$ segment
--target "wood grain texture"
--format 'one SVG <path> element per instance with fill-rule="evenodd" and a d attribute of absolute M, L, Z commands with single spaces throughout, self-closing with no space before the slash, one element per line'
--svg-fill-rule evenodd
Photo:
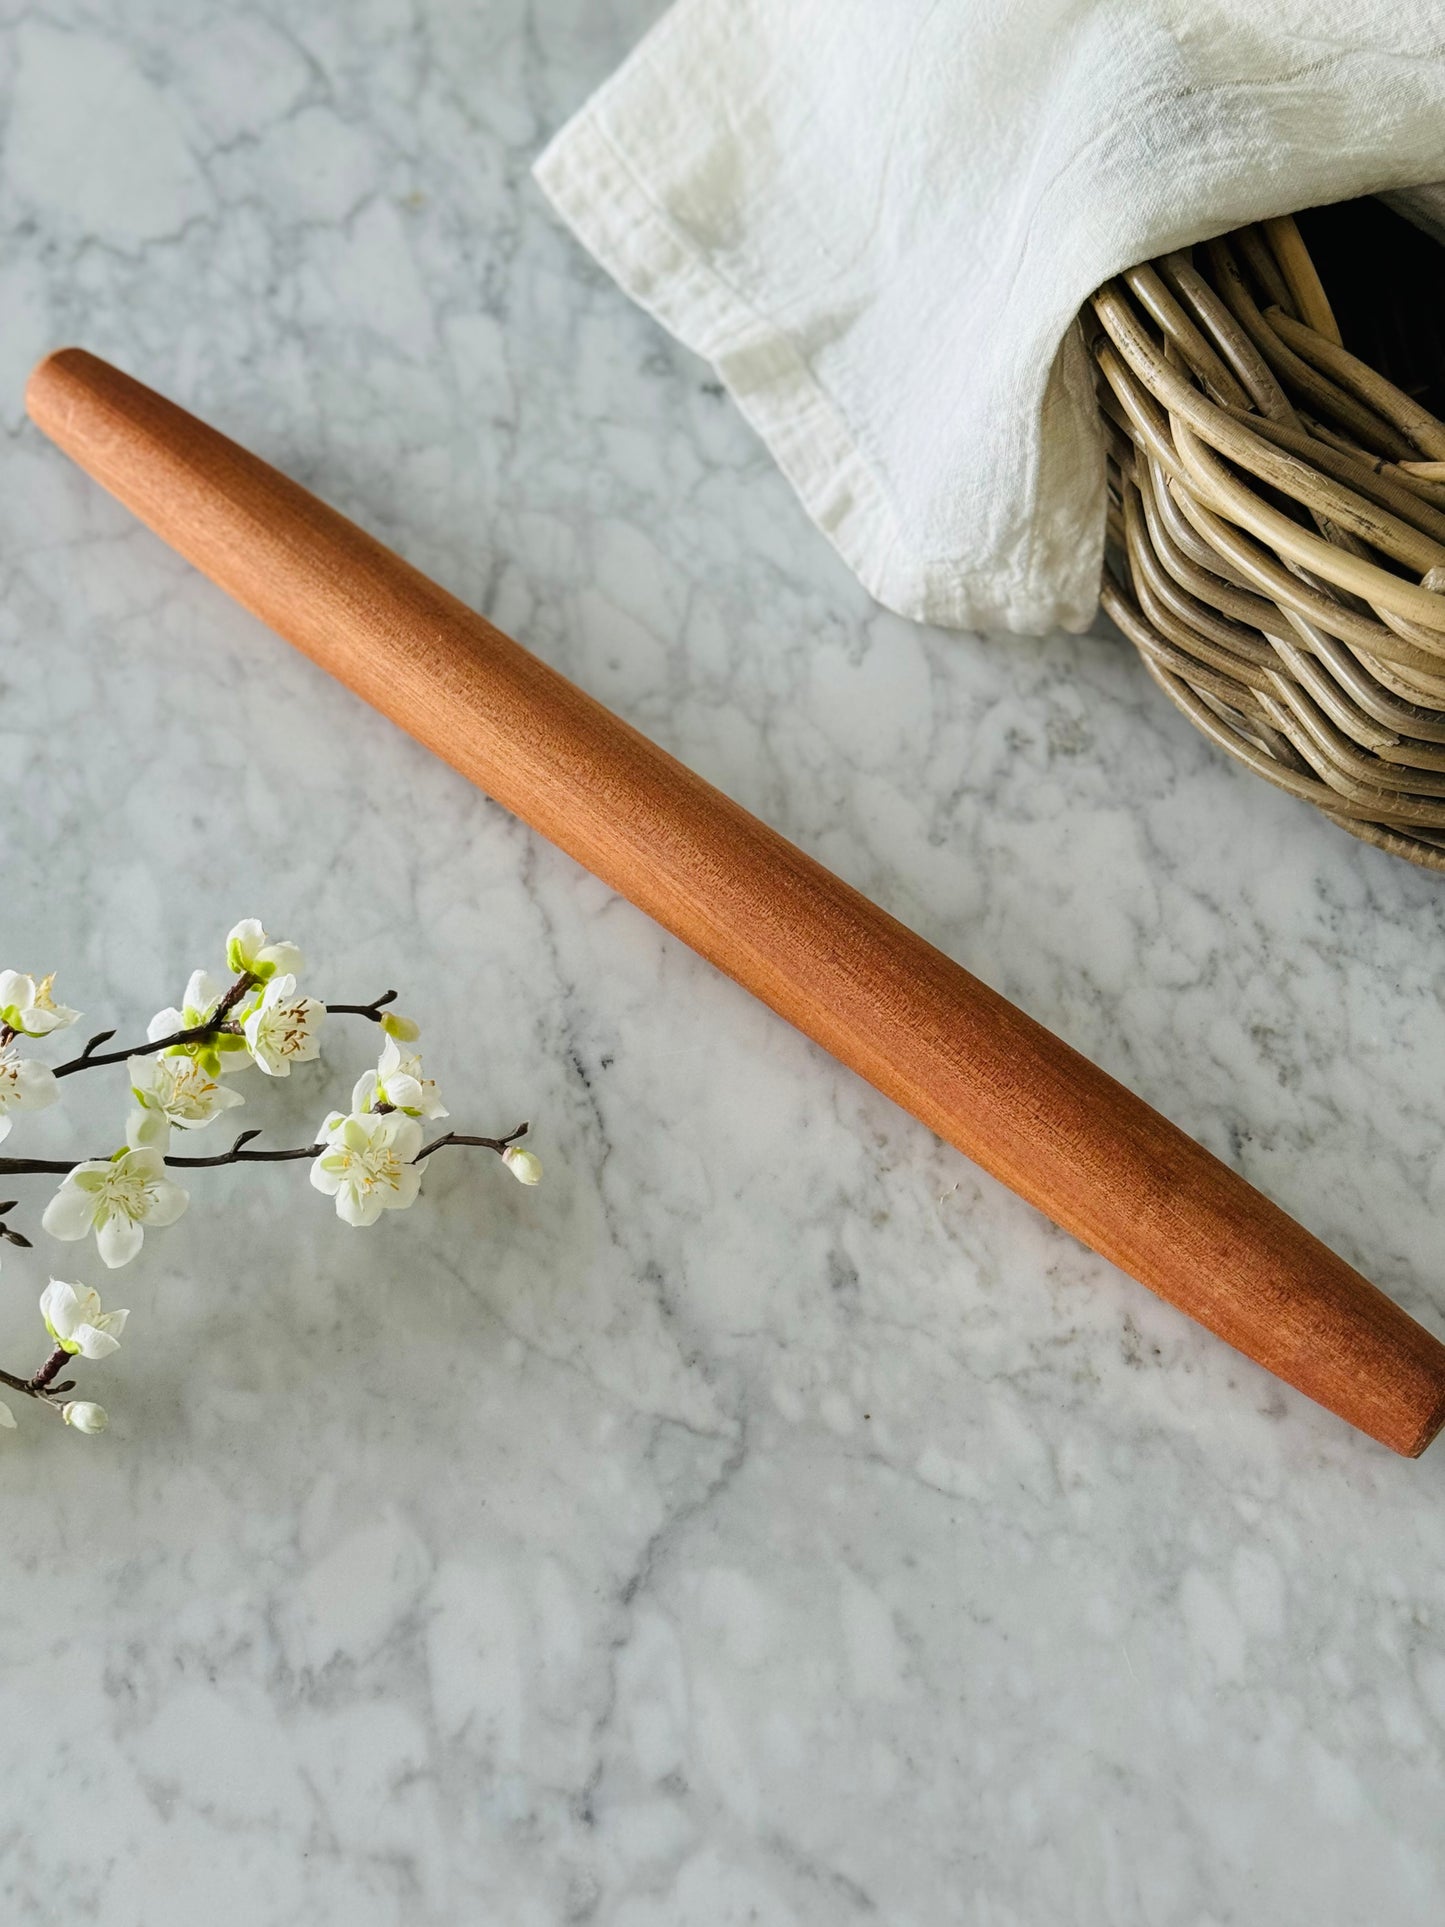
<path fill-rule="evenodd" d="M 1445 1346 L 1293 1220 L 1116 1081 L 301 487 L 152 391 L 80 349 L 50 355 L 32 374 L 26 401 L 35 423 L 151 528 L 273 629 L 838 1058 L 1074 1235 L 1286 1381 L 1399 1453 L 1417 1456 L 1445 1422 Z"/>

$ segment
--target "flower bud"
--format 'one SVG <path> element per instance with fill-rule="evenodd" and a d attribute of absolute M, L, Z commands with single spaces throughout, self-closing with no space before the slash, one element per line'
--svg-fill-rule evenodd
<path fill-rule="evenodd" d="M 69 1401 L 62 1407 L 62 1416 L 65 1423 L 83 1434 L 98 1434 L 106 1429 L 109 1423 L 107 1411 L 98 1404 L 86 1401 Z"/>
<path fill-rule="evenodd" d="M 401 1014 L 388 1010 L 380 1016 L 380 1026 L 385 1033 L 400 1042 L 414 1042 L 420 1035 L 420 1027 L 417 1022 Z"/>
<path fill-rule="evenodd" d="M 518 1145 L 512 1145 L 502 1153 L 503 1162 L 520 1183 L 531 1186 L 541 1182 L 543 1174 L 542 1162 L 534 1153 Z"/>

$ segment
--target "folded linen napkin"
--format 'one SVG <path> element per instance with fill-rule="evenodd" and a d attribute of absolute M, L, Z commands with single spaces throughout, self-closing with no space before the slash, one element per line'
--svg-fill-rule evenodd
<path fill-rule="evenodd" d="M 1076 314 L 1093 287 L 1127 266 L 1249 221 L 1445 175 L 1445 0 L 680 0 L 540 157 L 536 176 L 565 220 L 624 288 L 715 368 L 795 486 L 808 512 L 877 599 L 907 616 L 951 626 L 1028 632 L 1087 628 L 1095 611 L 1103 543 L 1104 466 L 1089 364 Z"/>

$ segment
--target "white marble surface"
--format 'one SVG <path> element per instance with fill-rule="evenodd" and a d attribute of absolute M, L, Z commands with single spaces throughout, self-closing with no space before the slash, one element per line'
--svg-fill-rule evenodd
<path fill-rule="evenodd" d="M 535 1193 L 460 1158 L 435 1172 L 417 1211 L 354 1234 L 290 1171 L 197 1176 L 191 1213 L 118 1278 L 135 1313 L 122 1357 L 89 1373 L 115 1417 L 104 1441 L 31 1420 L 0 1441 L 5 1577 L 0 1592 L 0 1917 L 14 1925 L 742 1927 L 1438 1923 L 1445 1911 L 1445 1455 L 1406 1465 L 1265 1379 L 983 1178 L 229 606 L 76 473 L 22 419 L 23 376 L 46 346 L 77 339 L 160 385 L 315 486 L 1159 1104 L 1435 1324 L 1443 1323 L 1442 883 L 1364 848 L 1217 759 L 1107 637 L 1024 644 L 918 632 L 868 606 L 701 368 L 626 305 L 550 220 L 526 173 L 536 148 L 654 15 L 658 0 L 369 0 L 293 7 L 178 0 L 0 0 L 0 613 L 5 962 L 55 964 L 91 1019 L 135 1029 L 246 912 L 304 938 L 322 991 L 361 998 L 395 981 L 421 1013 L 459 1119 L 486 1130 L 531 1114 L 550 1179 Z M 275 1094 L 274 1129 L 303 1134 L 367 1047 L 337 1025 L 328 1058 Z M 0 1359 L 30 1351 L 50 1248 L 4 1257 Z M 121 1094 L 98 1078 L 6 1146 L 58 1146 L 110 1128 Z"/>

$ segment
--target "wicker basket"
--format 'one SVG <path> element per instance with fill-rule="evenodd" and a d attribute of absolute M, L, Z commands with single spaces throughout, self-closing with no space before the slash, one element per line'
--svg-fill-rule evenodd
<path fill-rule="evenodd" d="M 1284 218 L 1136 267 L 1098 291 L 1084 317 L 1096 361 L 1109 455 L 1109 541 L 1102 602 L 1164 691 L 1215 743 L 1276 785 L 1315 804 L 1349 832 L 1419 864 L 1445 870 L 1445 426 L 1424 404 L 1444 364 L 1399 347 L 1414 312 L 1441 308 L 1401 297 L 1402 277 L 1345 276 L 1336 304 L 1359 354 L 1348 351 L 1300 226 Z M 1391 327 L 1366 329 L 1346 311 L 1390 310 Z M 1374 203 L 1373 233 L 1396 220 Z M 1437 268 L 1445 254 L 1419 236 Z"/>

